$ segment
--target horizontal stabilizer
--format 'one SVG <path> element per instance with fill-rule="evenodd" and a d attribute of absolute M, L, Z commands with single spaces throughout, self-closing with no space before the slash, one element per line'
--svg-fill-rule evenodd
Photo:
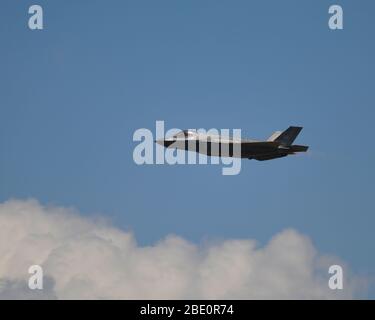
<path fill-rule="evenodd" d="M 308 146 L 298 145 L 294 145 L 290 147 L 289 150 L 293 152 L 305 152 L 307 151 L 309 147 Z"/>

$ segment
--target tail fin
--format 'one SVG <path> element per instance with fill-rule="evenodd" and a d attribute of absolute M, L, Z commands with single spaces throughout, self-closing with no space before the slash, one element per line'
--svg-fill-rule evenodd
<path fill-rule="evenodd" d="M 282 131 L 276 131 L 266 140 L 269 141 L 275 141 L 275 139 L 277 139 L 282 133 Z"/>
<path fill-rule="evenodd" d="M 290 146 L 296 138 L 302 129 L 302 127 L 297 127 L 291 126 L 286 130 L 284 131 L 275 139 L 272 141 L 278 142 L 283 146 Z"/>

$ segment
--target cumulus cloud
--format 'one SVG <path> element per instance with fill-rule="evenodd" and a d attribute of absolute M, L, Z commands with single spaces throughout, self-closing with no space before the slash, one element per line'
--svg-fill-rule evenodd
<path fill-rule="evenodd" d="M 172 234 L 152 246 L 138 246 L 132 234 L 113 227 L 102 221 L 94 221 L 68 208 L 42 206 L 37 200 L 11 200 L 0 204 L 0 299 L 32 299 L 36 298 L 47 299 L 218 299 L 331 299 L 355 297 L 362 282 L 358 277 L 351 275 L 344 263 L 337 258 L 319 254 L 307 237 L 291 229 L 283 231 L 276 235 L 263 247 L 259 247 L 256 241 L 250 239 L 236 240 L 228 240 L 217 243 L 196 245 Z M 344 290 L 329 290 L 328 285 L 328 267 L 333 264 L 339 264 L 344 267 Z M 28 271 L 30 265 L 42 265 L 44 273 L 44 291 L 30 290 L 27 285 L 29 276 Z"/>

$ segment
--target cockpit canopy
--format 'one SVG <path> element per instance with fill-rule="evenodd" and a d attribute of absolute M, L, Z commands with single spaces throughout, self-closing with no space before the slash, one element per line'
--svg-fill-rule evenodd
<path fill-rule="evenodd" d="M 192 130 L 184 130 L 174 135 L 172 138 L 177 139 L 186 139 L 193 138 L 197 137 L 197 132 L 196 132 Z"/>

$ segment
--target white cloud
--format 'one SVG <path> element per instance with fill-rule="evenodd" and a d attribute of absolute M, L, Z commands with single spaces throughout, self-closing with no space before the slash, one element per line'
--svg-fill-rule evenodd
<path fill-rule="evenodd" d="M 255 240 L 230 240 L 208 245 L 196 245 L 174 235 L 169 236 L 152 246 L 144 247 L 138 246 L 132 234 L 107 225 L 102 221 L 94 221 L 80 215 L 72 209 L 53 207 L 44 207 L 34 200 L 12 200 L 0 204 L 0 299 L 9 298 L 50 298 L 73 299 L 182 299 L 186 298 L 201 299 L 260 299 L 264 298 L 295 299 L 330 299 L 355 297 L 362 282 L 359 278 L 349 274 L 348 268 L 338 258 L 320 255 L 307 237 L 291 229 L 283 231 L 272 238 L 266 246 L 258 247 Z M 45 278 L 44 292 L 38 292 L 28 289 L 28 267 L 37 263 L 43 267 Z M 337 263 L 344 267 L 344 290 L 334 292 L 328 288 L 328 266 Z"/>

